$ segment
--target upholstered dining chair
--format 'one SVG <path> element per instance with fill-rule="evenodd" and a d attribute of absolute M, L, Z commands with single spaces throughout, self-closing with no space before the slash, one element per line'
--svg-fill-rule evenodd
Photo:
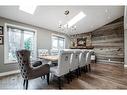
<path fill-rule="evenodd" d="M 36 67 L 33 67 L 31 63 L 30 62 L 30 52 L 31 51 L 27 50 L 23 49 L 25 50 L 20 50 L 16 51 L 17 61 L 18 59 L 19 66 L 21 73 L 22 76 L 24 80 L 23 87 L 24 85 L 26 90 L 28 87 L 28 80 L 37 78 L 42 76 L 47 75 L 47 82 L 49 85 L 49 76 L 50 68 L 48 64 L 40 65 Z"/>
<path fill-rule="evenodd" d="M 89 50 L 89 51 L 86 56 L 86 65 L 89 71 L 91 71 L 91 55 L 95 52 L 93 50 Z"/>
<path fill-rule="evenodd" d="M 82 51 L 77 50 L 73 50 L 71 57 L 70 64 L 70 71 L 71 79 L 72 81 L 72 77 L 73 73 L 77 75 L 78 78 L 79 72 L 78 68 L 79 66 L 79 56 L 81 52 Z"/>
<path fill-rule="evenodd" d="M 51 49 L 50 52 L 51 55 L 58 55 L 59 54 L 59 50 L 57 49 Z"/>
<path fill-rule="evenodd" d="M 49 53 L 47 49 L 38 49 L 38 57 L 40 57 L 44 56 L 49 55 Z"/>
<path fill-rule="evenodd" d="M 70 51 L 60 50 L 59 54 L 58 65 L 59 66 L 52 67 L 50 68 L 50 72 L 56 76 L 58 77 L 58 78 L 59 83 L 58 81 L 59 89 L 61 89 L 61 77 L 67 75 L 69 79 L 68 73 L 69 75 L 69 68 L 70 62 L 71 52 Z"/>
<path fill-rule="evenodd" d="M 80 66 L 79 71 L 80 75 L 81 73 L 81 69 L 85 70 L 84 71 L 85 73 L 87 69 L 86 66 L 87 65 L 86 62 L 87 53 L 90 51 L 85 51 L 87 50 L 81 52 L 83 53 L 80 54 L 79 61 L 79 65 L 80 63 L 79 68 Z"/>

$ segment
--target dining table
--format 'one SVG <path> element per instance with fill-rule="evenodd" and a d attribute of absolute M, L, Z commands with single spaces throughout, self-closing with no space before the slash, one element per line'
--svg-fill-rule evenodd
<path fill-rule="evenodd" d="M 49 66 L 56 66 L 58 64 L 58 60 L 59 56 L 57 55 L 44 55 L 46 56 L 41 56 L 37 58 L 42 59 L 50 62 L 47 62 L 51 65 Z"/>
<path fill-rule="evenodd" d="M 43 59 L 51 61 L 57 61 L 59 57 L 58 55 L 45 55 L 47 56 L 42 56 L 38 58 Z"/>

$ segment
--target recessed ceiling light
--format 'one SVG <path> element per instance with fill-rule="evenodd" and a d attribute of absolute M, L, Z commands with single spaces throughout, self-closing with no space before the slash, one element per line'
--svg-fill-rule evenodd
<path fill-rule="evenodd" d="M 36 6 L 31 6 L 33 5 L 29 6 L 31 5 L 22 5 L 18 7 L 20 8 L 19 9 L 25 12 L 30 14 L 34 14 L 35 9 L 36 11 Z"/>
<path fill-rule="evenodd" d="M 86 16 L 84 13 L 85 12 L 80 11 L 82 12 L 79 13 L 68 22 L 67 23 L 69 28 L 75 24 Z M 66 27 L 66 24 L 65 25 Z"/>

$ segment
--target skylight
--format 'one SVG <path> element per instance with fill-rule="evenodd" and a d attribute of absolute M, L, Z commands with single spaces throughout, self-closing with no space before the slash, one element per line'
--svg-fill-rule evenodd
<path fill-rule="evenodd" d="M 33 5 L 29 6 L 31 5 L 22 5 L 18 8 L 21 10 L 25 12 L 30 14 L 34 14 L 35 10 L 36 10 L 36 6 L 31 6 Z"/>
<path fill-rule="evenodd" d="M 82 12 L 79 13 L 68 22 L 67 23 L 69 28 L 75 24 L 86 16 L 84 13 L 85 12 L 80 11 Z"/>

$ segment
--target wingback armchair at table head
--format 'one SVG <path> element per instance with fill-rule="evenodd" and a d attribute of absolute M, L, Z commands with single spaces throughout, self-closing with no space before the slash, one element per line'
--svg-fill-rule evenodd
<path fill-rule="evenodd" d="M 44 75 L 47 75 L 47 81 L 49 84 L 49 76 L 50 68 L 48 64 L 37 66 L 39 67 L 32 67 L 31 63 L 30 62 L 30 51 L 28 50 L 24 50 L 26 49 L 22 50 L 16 51 L 17 61 L 18 59 L 19 67 L 21 72 L 22 78 L 23 76 L 24 81 L 23 85 L 27 85 L 25 87 L 27 90 L 28 86 L 28 80 L 40 77 Z"/>
<path fill-rule="evenodd" d="M 60 79 L 61 81 L 61 76 L 66 75 L 69 73 L 70 62 L 71 52 L 63 50 L 60 50 L 59 54 L 58 65 L 59 66 L 51 67 L 50 69 L 51 73 L 52 73 L 56 76 L 58 77 L 59 81 L 59 90 L 61 88 L 61 84 Z"/>

